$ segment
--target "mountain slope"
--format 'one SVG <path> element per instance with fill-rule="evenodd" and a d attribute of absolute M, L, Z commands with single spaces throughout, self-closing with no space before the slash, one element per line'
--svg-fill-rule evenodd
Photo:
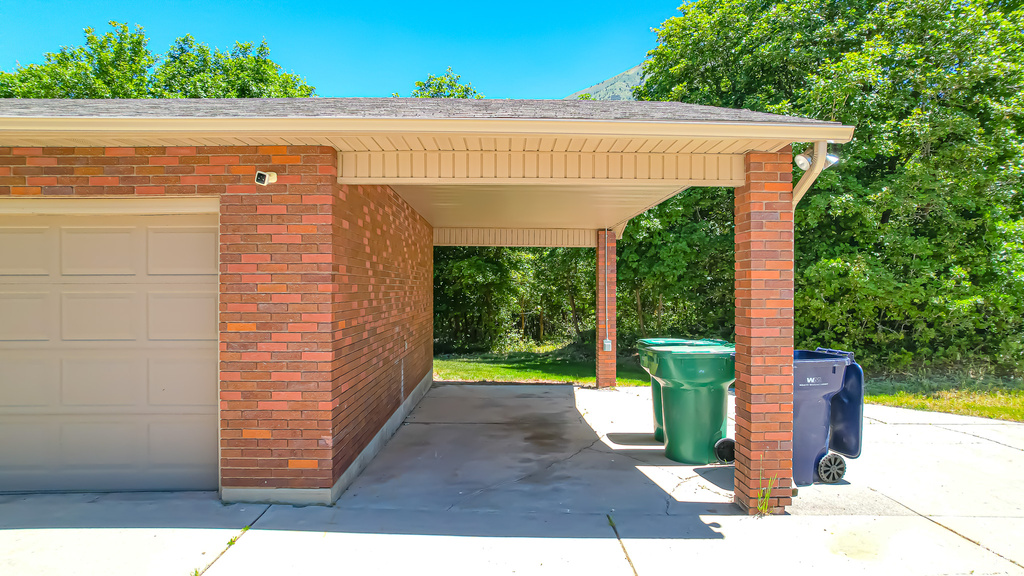
<path fill-rule="evenodd" d="M 629 70 L 589 87 L 574 93 L 564 99 L 576 100 L 582 93 L 588 93 L 596 100 L 634 100 L 631 89 L 641 83 L 641 65 L 637 65 Z"/>

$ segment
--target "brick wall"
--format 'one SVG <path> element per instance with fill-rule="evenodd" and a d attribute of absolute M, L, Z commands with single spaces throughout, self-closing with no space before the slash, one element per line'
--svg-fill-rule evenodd
<path fill-rule="evenodd" d="M 597 261 L 596 330 L 597 350 L 597 387 L 614 386 L 616 381 L 616 355 L 617 343 L 616 320 L 616 237 L 613 231 L 599 230 L 596 254 Z M 611 340 L 611 351 L 604 351 L 603 342 L 606 338 Z"/>
<path fill-rule="evenodd" d="M 338 287 L 334 278 L 332 236 L 336 154 L 330 147 L 272 147 L 200 149 L 211 154 L 208 165 L 195 168 L 212 171 L 219 165 L 236 179 L 221 194 L 221 482 L 223 487 L 298 488 L 326 488 L 332 486 L 332 343 L 333 337 L 332 294 Z M 257 169 L 279 173 L 276 184 L 256 186 L 251 179 Z"/>
<path fill-rule="evenodd" d="M 777 153 L 748 153 L 746 157 L 746 184 L 735 191 L 736 405 L 736 454 L 734 495 L 736 503 L 749 512 L 756 511 L 758 495 L 774 475 L 777 479 L 769 505 L 775 513 L 791 503 L 792 485 L 793 379 L 793 278 L 794 239 L 792 195 L 792 153 L 788 147 Z"/>
<path fill-rule="evenodd" d="M 336 324 L 332 388 L 334 440 L 333 465 L 335 478 L 339 477 L 432 368 L 433 346 L 433 235 L 431 226 L 388 186 L 340 186 L 334 208 L 335 257 L 339 272 L 339 291 L 335 294 L 333 306 Z"/>
<path fill-rule="evenodd" d="M 269 164 L 275 160 L 270 148 L 244 147 L 141 147 L 134 148 L 29 147 L 0 147 L 0 195 L 31 196 L 35 195 L 54 196 L 139 195 L 163 194 L 172 195 L 217 195 L 226 193 L 228 186 L 251 182 L 254 166 L 245 164 Z M 290 154 L 298 154 L 294 148 Z"/>
<path fill-rule="evenodd" d="M 253 488 L 329 488 L 432 365 L 432 235 L 429 225 L 387 187 L 345 188 L 336 183 L 336 152 L 328 146 L 262 146 L 248 147 L 0 148 L 0 195 L 73 196 L 134 195 L 215 195 L 221 198 L 220 272 L 221 466 L 222 486 Z M 264 187 L 253 184 L 255 170 L 278 172 L 278 183 Z"/>

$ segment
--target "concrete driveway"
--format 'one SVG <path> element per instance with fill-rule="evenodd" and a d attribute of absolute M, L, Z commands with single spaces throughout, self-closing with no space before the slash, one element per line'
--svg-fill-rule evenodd
<path fill-rule="evenodd" d="M 647 574 L 753 571 L 843 574 L 1024 574 L 1024 424 L 867 406 L 864 457 L 851 461 L 843 483 L 802 488 L 788 516 L 761 518 L 743 516 L 731 503 L 731 466 L 685 466 L 666 460 L 651 438 L 649 389 L 596 390 L 561 386 L 513 385 L 435 385 L 380 455 L 333 507 L 222 505 L 212 493 L 24 495 L 0 496 L 0 574 L 165 574 L 183 576 L 197 570 L 211 576 L 294 573 L 312 569 L 318 574 Z"/>

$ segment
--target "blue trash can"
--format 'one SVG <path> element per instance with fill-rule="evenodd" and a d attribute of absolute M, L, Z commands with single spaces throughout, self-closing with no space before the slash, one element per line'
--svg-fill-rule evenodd
<path fill-rule="evenodd" d="M 845 462 L 839 453 L 856 459 L 860 454 L 863 402 L 863 373 L 854 361 L 852 353 L 820 348 L 814 351 L 798 350 L 794 352 L 793 478 L 796 485 L 809 485 L 816 481 L 836 483 L 845 473 Z M 839 454 L 829 454 L 830 448 Z"/>

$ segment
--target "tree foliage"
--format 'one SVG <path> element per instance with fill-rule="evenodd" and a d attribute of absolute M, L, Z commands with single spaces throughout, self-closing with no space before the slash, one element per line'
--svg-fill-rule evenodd
<path fill-rule="evenodd" d="M 677 335 L 731 338 L 733 315 L 733 265 L 732 190 L 721 188 L 697 188 L 677 196 L 633 219 L 626 228 L 618 249 L 618 301 L 619 331 L 625 347 L 638 337 L 657 335 Z"/>
<path fill-rule="evenodd" d="M 841 148 L 842 163 L 824 172 L 796 212 L 796 334 L 798 346 L 826 345 L 859 351 L 876 368 L 898 369 L 908 366 L 979 367 L 1018 371 L 1024 368 L 1024 315 L 1021 174 L 1024 163 L 1024 50 L 1019 3 L 944 0 L 840 1 L 697 0 L 680 8 L 682 15 L 667 21 L 659 31 L 659 46 L 650 53 L 637 97 L 788 113 L 857 125 L 854 140 Z M 686 270 L 699 265 L 696 251 L 675 262 Z M 693 245 L 694 231 L 682 229 L 675 242 Z M 714 216 L 722 229 L 732 226 L 730 214 L 720 211 Z M 731 246 L 720 243 L 717 258 L 731 261 Z M 625 240 L 623 254 L 640 253 Z M 710 304 L 724 311 L 732 305 L 723 302 Z M 666 240 L 635 239 L 648 245 Z"/>
<path fill-rule="evenodd" d="M 223 52 L 198 42 L 190 35 L 178 38 L 162 58 L 150 51 L 144 29 L 139 25 L 133 30 L 125 23 L 110 22 L 111 30 L 100 35 L 93 28 L 85 28 L 85 45 L 61 48 L 56 52 L 46 53 L 42 64 L 19 66 L 12 72 L 0 72 L 0 98 L 225 98 L 306 97 L 314 95 L 314 88 L 297 75 L 285 73 L 270 57 L 268 44 L 237 43 L 230 51 Z"/>
<path fill-rule="evenodd" d="M 429 75 L 425 81 L 415 81 L 415 87 L 410 96 L 416 98 L 448 98 L 481 99 L 485 96 L 478 93 L 476 89 L 469 83 L 464 84 L 460 83 L 461 76 L 454 73 L 451 67 L 448 67 L 445 73 L 440 76 Z M 393 93 L 393 97 L 399 97 L 398 93 Z"/>
<path fill-rule="evenodd" d="M 152 93 L 157 97 L 203 98 L 280 98 L 311 97 L 315 89 L 307 85 L 299 75 L 284 73 L 281 67 L 270 59 L 270 50 L 265 40 L 258 44 L 237 42 L 230 51 L 221 51 L 197 42 L 190 34 L 176 40 L 153 75 Z"/>
<path fill-rule="evenodd" d="M 434 335 L 436 352 L 490 350 L 510 328 L 516 302 L 516 289 L 513 277 L 517 265 L 514 253 L 501 247 L 434 247 Z"/>

